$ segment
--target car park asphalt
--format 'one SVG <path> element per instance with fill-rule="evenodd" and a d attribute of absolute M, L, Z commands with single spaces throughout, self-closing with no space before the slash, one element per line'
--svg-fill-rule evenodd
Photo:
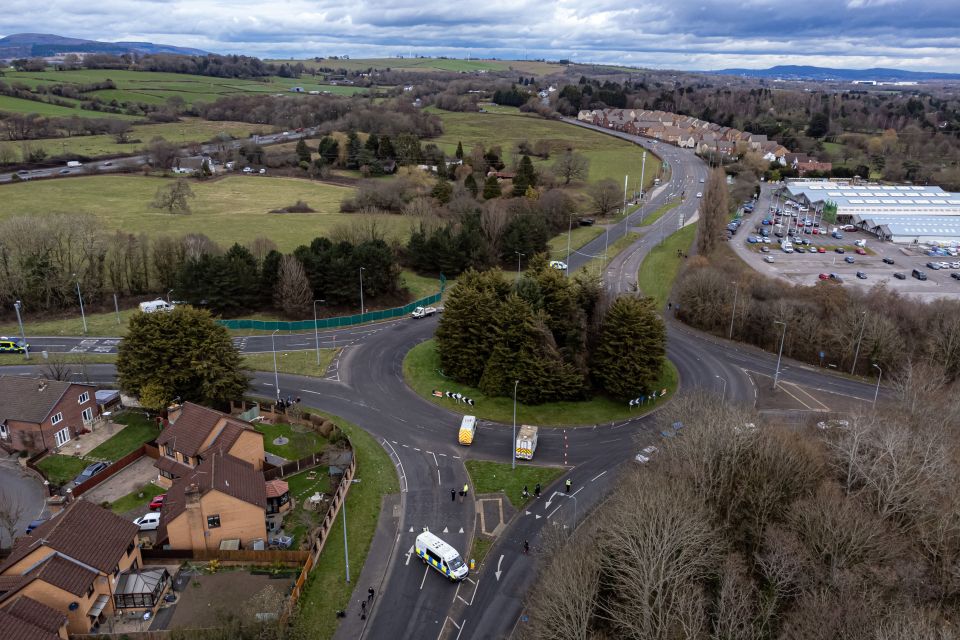
<path fill-rule="evenodd" d="M 406 319 L 319 333 L 320 347 L 345 346 L 336 377 L 316 378 L 279 374 L 280 395 L 301 397 L 305 406 L 316 407 L 355 423 L 373 435 L 392 458 L 400 481 L 400 524 L 389 554 L 391 560 L 361 638 L 505 638 L 521 620 L 524 595 L 535 578 L 540 538 L 545 526 L 571 526 L 584 520 L 616 484 L 619 465 L 630 464 L 637 450 L 659 439 L 656 415 L 640 415 L 628 421 L 571 428 L 542 428 L 533 464 L 564 466 L 567 472 L 531 506 L 518 512 L 502 530 L 482 567 L 463 582 L 453 586 L 409 553 L 417 533 L 425 526 L 466 555 L 472 542 L 477 507 L 473 494 L 463 502 L 449 500 L 450 490 L 468 482 L 463 459 L 476 458 L 510 462 L 513 450 L 511 427 L 480 420 L 474 444 L 465 448 L 456 443 L 460 417 L 416 395 L 403 380 L 402 363 L 407 351 L 434 334 L 437 318 Z M 679 371 L 681 388 L 707 388 L 723 394 L 731 401 L 751 403 L 767 389 L 758 389 L 747 372 L 772 377 L 777 355 L 701 333 L 668 319 L 668 355 Z M 707 167 L 691 152 L 658 143 L 655 151 L 671 164 L 672 178 L 640 211 L 608 229 L 611 238 L 597 238 L 570 258 L 571 270 L 582 264 L 673 194 L 694 192 Z M 780 378 L 806 387 L 862 399 L 872 399 L 874 386 L 785 359 Z M 655 229 L 610 262 L 604 275 L 612 293 L 629 293 L 641 260 L 657 238 Z M 34 350 L 114 352 L 120 340 L 115 338 L 28 338 Z M 316 347 L 315 334 L 275 336 L 277 350 L 309 350 Z M 688 219 L 696 210 L 697 200 L 692 198 L 664 216 L 660 234 L 675 230 L 681 215 Z M 254 394 L 265 397 L 277 396 L 273 373 L 255 372 L 251 383 Z M 113 365 L 86 365 L 82 372 L 93 382 L 114 384 Z M 234 339 L 243 352 L 271 351 L 270 335 Z M 7 374 L 35 374 L 36 366 L 6 367 Z M 574 485 L 570 497 L 558 490 L 568 477 Z M 532 554 L 522 554 L 522 541 L 531 541 Z M 654 146 L 631 135 L 616 136 Z M 356 585 L 364 595 L 368 584 Z"/>

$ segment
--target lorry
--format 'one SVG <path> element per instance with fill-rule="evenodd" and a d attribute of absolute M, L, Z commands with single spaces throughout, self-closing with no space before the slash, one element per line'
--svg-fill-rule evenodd
<path fill-rule="evenodd" d="M 162 299 L 159 298 L 152 301 L 140 302 L 139 307 L 140 311 L 144 313 L 151 313 L 163 311 L 172 311 L 176 306 Z"/>
<path fill-rule="evenodd" d="M 66 163 L 66 167 L 71 168 L 81 167 L 82 166 L 81 162 L 77 161 L 67 161 Z"/>
<path fill-rule="evenodd" d="M 433 315 L 437 313 L 437 308 L 429 306 L 427 307 L 417 306 L 411 314 L 412 318 L 422 318 Z"/>
<path fill-rule="evenodd" d="M 515 458 L 522 459 L 531 460 L 537 447 L 538 437 L 538 427 L 529 425 L 522 425 L 517 436 Z"/>
<path fill-rule="evenodd" d="M 468 446 L 472 444 L 476 429 L 476 416 L 464 415 L 461 424 L 458 434 L 458 442 L 462 445 Z"/>

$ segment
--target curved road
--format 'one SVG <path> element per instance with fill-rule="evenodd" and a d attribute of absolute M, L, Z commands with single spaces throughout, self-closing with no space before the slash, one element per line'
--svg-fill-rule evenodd
<path fill-rule="evenodd" d="M 510 461 L 513 446 L 511 429 L 481 421 L 475 444 L 467 449 L 455 444 L 459 417 L 417 396 L 403 381 L 402 362 L 409 349 L 432 336 L 438 320 L 403 320 L 318 334 L 321 347 L 346 346 L 336 368 L 329 369 L 325 379 L 280 375 L 280 395 L 302 396 L 304 403 L 350 420 L 374 435 L 395 461 L 401 485 L 401 517 L 388 568 L 370 619 L 360 635 L 366 638 L 488 638 L 508 636 L 520 618 L 523 597 L 535 576 L 535 555 L 521 554 L 522 540 L 530 540 L 535 550 L 542 530 L 547 525 L 569 526 L 589 512 L 608 493 L 616 478 L 616 468 L 657 436 L 654 416 L 642 416 L 625 422 L 572 429 L 541 428 L 535 463 L 566 466 L 569 472 L 555 484 L 556 488 L 569 476 L 573 483 L 572 499 L 551 489 L 528 509 L 517 514 L 501 532 L 482 569 L 456 588 L 417 562 L 405 562 L 417 532 L 427 526 L 463 552 L 470 548 L 476 515 L 474 499 L 450 501 L 450 490 L 468 482 L 463 457 Z M 719 390 L 721 378 L 728 399 L 753 402 L 758 392 L 746 371 L 772 376 L 777 356 L 747 346 L 726 342 L 668 321 L 668 355 L 678 369 L 683 386 Z M 683 189 L 694 193 L 707 168 L 689 151 L 663 145 L 656 149 L 672 167 L 672 180 L 651 193 L 643 209 L 608 229 L 610 239 L 601 236 L 570 257 L 571 269 L 603 251 L 604 246 Z M 659 237 L 676 229 L 681 215 L 688 221 L 696 210 L 697 200 L 689 197 L 633 245 L 610 262 L 603 277 L 612 291 L 620 293 L 632 288 L 640 262 Z M 784 361 L 781 379 L 864 399 L 872 399 L 874 386 L 820 372 L 799 363 Z M 34 350 L 113 352 L 120 340 L 100 338 L 30 338 Z M 315 334 L 276 336 L 277 350 L 311 349 L 316 346 Z M 271 352 L 271 336 L 236 338 L 237 347 L 246 352 Z M 252 386 L 257 395 L 276 396 L 273 374 L 255 373 Z M 113 365 L 87 365 L 84 372 L 95 382 L 113 382 Z M 34 367 L 10 367 L 10 372 L 36 372 Z M 622 133 L 617 136 L 641 143 L 646 141 Z"/>

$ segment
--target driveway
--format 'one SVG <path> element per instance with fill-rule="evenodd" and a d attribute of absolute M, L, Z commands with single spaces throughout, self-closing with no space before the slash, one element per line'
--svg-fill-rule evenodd
<path fill-rule="evenodd" d="M 148 456 L 144 456 L 107 480 L 87 492 L 82 494 L 82 498 L 98 504 L 105 502 L 113 502 L 120 498 L 129 494 L 156 479 L 159 471 L 153 466 L 154 460 Z"/>
<path fill-rule="evenodd" d="M 45 502 L 46 494 L 42 481 L 28 471 L 21 468 L 15 456 L 8 456 L 4 453 L 0 459 L 0 508 L 12 515 L 17 515 L 15 529 L 15 536 L 24 535 L 27 524 L 42 515 L 45 509 Z M 11 541 L 6 531 L 0 526 L 0 547 L 5 548 L 10 547 Z"/>

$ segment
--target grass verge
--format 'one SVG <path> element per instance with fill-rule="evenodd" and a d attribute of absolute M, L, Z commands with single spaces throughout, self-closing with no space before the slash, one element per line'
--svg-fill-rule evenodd
<path fill-rule="evenodd" d="M 352 487 L 346 501 L 349 556 L 352 577 L 359 576 L 376 529 L 383 497 L 399 491 L 399 485 L 391 459 L 374 439 L 359 427 L 340 418 L 320 411 L 310 410 L 335 422 L 352 440 L 357 461 L 356 482 Z M 300 600 L 300 610 L 295 623 L 306 637 L 313 639 L 332 638 L 337 626 L 336 610 L 347 609 L 354 583 L 346 583 L 342 529 L 343 509 L 332 528 L 335 533 L 330 536 Z"/>
<path fill-rule="evenodd" d="M 308 456 L 321 450 L 326 446 L 327 440 L 318 434 L 303 427 L 295 427 L 289 424 L 282 423 L 278 424 L 269 424 L 259 423 L 255 425 L 255 430 L 264 435 L 264 447 L 265 451 L 285 458 L 289 460 L 296 460 Z M 283 445 L 274 444 L 273 440 L 282 436 L 288 438 L 288 443 Z"/>
<path fill-rule="evenodd" d="M 276 351 L 277 370 L 282 373 L 307 376 L 323 376 L 338 350 L 321 348 L 320 353 L 320 366 L 317 365 L 317 354 L 316 349 L 296 351 Z M 243 360 L 246 367 L 251 370 L 274 372 L 274 352 L 243 355 Z"/>
<path fill-rule="evenodd" d="M 40 353 L 31 351 L 31 360 L 25 360 L 23 354 L 0 354 L 0 366 L 10 366 L 33 365 L 41 366 L 48 365 L 53 366 L 52 360 L 56 360 L 59 364 L 70 365 L 97 364 L 110 364 L 116 362 L 117 354 L 58 353 L 50 354 L 49 359 L 44 359 Z"/>
<path fill-rule="evenodd" d="M 478 417 L 503 423 L 511 423 L 513 414 L 513 398 L 487 396 L 478 390 L 443 377 L 439 372 L 440 363 L 434 340 L 428 340 L 410 350 L 404 360 L 403 367 L 405 380 L 418 394 L 432 402 L 456 413 L 469 413 Z M 631 410 L 627 403 L 599 396 L 590 400 L 561 402 L 532 406 L 517 404 L 517 423 L 545 426 L 566 426 L 591 425 L 625 419 L 637 415 L 637 410 Z M 657 385 L 658 389 L 667 388 L 669 398 L 677 386 L 678 374 L 671 362 L 667 361 Z M 432 395 L 433 390 L 452 391 L 461 393 L 475 400 L 476 405 L 470 408 L 445 397 L 437 398 Z M 646 408 L 652 408 L 657 405 L 653 404 Z"/>
<path fill-rule="evenodd" d="M 116 514 L 123 514 L 148 504 L 158 495 L 165 493 L 165 489 L 149 482 L 140 488 L 124 496 L 113 502 L 110 506 L 111 511 Z"/>
<path fill-rule="evenodd" d="M 579 267 L 576 271 L 589 270 L 593 270 L 597 272 L 599 278 L 606 267 L 619 253 L 627 248 L 643 235 L 632 232 L 628 233 L 609 245 L 606 252 L 607 256 L 605 261 L 602 256 L 591 260 Z"/>
<path fill-rule="evenodd" d="M 530 497 L 523 499 L 522 492 L 525 485 L 532 497 L 535 485 L 539 483 L 543 490 L 564 473 L 565 469 L 558 467 L 535 466 L 527 463 L 519 463 L 514 470 L 509 463 L 474 460 L 466 460 L 465 465 L 470 477 L 475 495 L 503 492 L 514 508 L 520 509 L 535 498 Z"/>
<path fill-rule="evenodd" d="M 664 242 L 652 248 L 642 263 L 638 273 L 638 287 L 642 293 L 655 299 L 658 308 L 665 307 L 675 279 L 685 258 L 677 256 L 679 250 L 686 253 L 689 249 L 695 237 L 697 225 L 689 225 L 667 237 Z"/>
<path fill-rule="evenodd" d="M 27 336 L 79 336 L 84 335 L 84 325 L 78 307 L 75 312 L 68 316 L 32 322 L 29 317 L 24 317 L 24 326 Z M 129 319 L 137 309 L 128 309 L 120 312 L 120 320 L 118 324 L 116 313 L 112 311 L 101 313 L 86 313 L 87 329 L 86 336 L 105 336 L 118 337 L 126 334 Z M 19 335 L 19 329 L 16 323 L 8 323 L 0 326 L 0 335 Z M 31 348 L 31 355 L 35 350 Z"/>
<path fill-rule="evenodd" d="M 577 226 L 571 230 L 569 246 L 571 251 L 575 251 L 604 233 L 604 228 L 597 226 Z M 567 250 L 568 242 L 567 233 L 560 233 L 548 242 L 548 253 L 551 260 L 557 260 L 566 261 L 567 257 Z"/>
<path fill-rule="evenodd" d="M 154 421 L 141 413 L 129 411 L 113 418 L 114 422 L 126 425 L 122 430 L 92 450 L 87 456 L 100 460 L 116 461 L 131 452 L 139 448 L 143 443 L 153 441 L 161 431 Z"/>
<path fill-rule="evenodd" d="M 53 454 L 42 459 L 37 465 L 51 484 L 59 485 L 63 485 L 72 480 L 90 463 L 84 459 L 76 457 L 57 454 Z"/>
<path fill-rule="evenodd" d="M 470 552 L 466 559 L 468 563 L 471 559 L 475 561 L 477 568 L 481 565 L 487 554 L 495 541 L 494 539 L 475 534 L 473 541 L 473 545 Z"/>
<path fill-rule="evenodd" d="M 681 204 L 681 200 L 677 199 L 662 206 L 645 216 L 641 224 L 643 226 L 647 226 L 653 224 L 668 212 Z"/>

